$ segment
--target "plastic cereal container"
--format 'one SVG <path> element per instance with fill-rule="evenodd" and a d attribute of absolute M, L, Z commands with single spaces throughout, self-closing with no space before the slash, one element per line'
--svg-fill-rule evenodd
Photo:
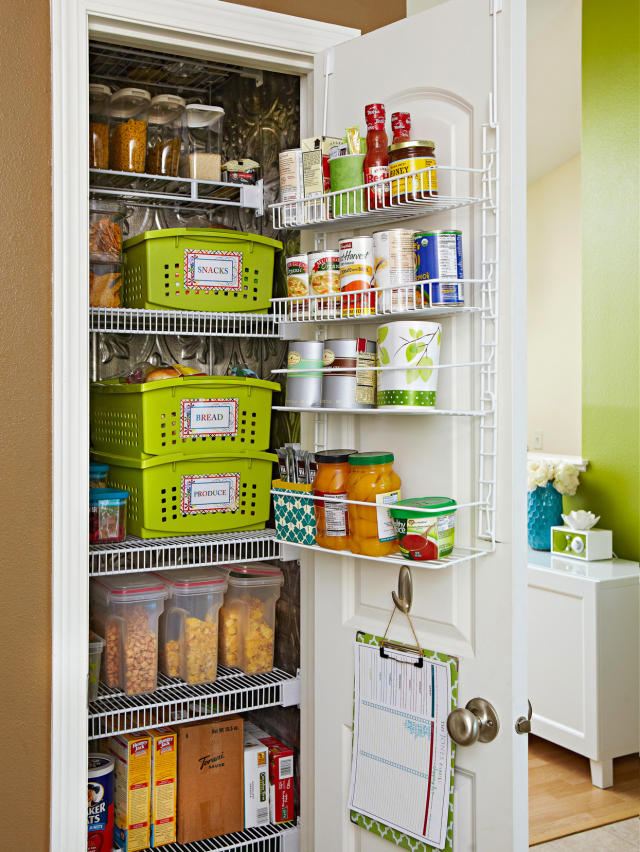
<path fill-rule="evenodd" d="M 89 676 L 88 697 L 89 703 L 97 698 L 98 689 L 100 678 L 100 672 L 102 653 L 105 646 L 105 640 L 92 631 L 89 631 Z"/>
<path fill-rule="evenodd" d="M 164 582 L 168 590 L 169 598 L 160 619 L 160 670 L 169 677 L 178 677 L 190 684 L 210 682 L 216 680 L 218 657 L 218 613 L 224 601 L 224 595 L 227 590 L 227 570 L 212 567 L 173 569 L 154 576 Z"/>
<path fill-rule="evenodd" d="M 122 541 L 126 536 L 126 518 L 128 491 L 110 488 L 90 488 L 89 505 L 89 539 L 91 543 L 112 542 Z"/>
<path fill-rule="evenodd" d="M 151 573 L 139 573 L 134 575 L 108 576 L 92 579 L 90 583 L 91 625 L 93 630 L 105 637 L 106 644 L 103 679 L 108 686 L 121 689 L 127 694 L 140 694 L 154 691 L 157 685 L 158 621 L 168 595 L 167 586 Z"/>
<path fill-rule="evenodd" d="M 219 640 L 220 664 L 227 666 L 237 667 L 247 674 L 268 672 L 273 668 L 276 601 L 280 598 L 280 589 L 283 583 L 283 574 L 277 567 L 264 563 L 252 563 L 245 566 L 234 566 L 228 577 L 228 588 L 220 615 Z"/>

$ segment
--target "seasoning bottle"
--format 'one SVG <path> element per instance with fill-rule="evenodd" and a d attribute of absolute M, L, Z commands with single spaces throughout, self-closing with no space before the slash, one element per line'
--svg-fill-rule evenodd
<path fill-rule="evenodd" d="M 397 552 L 399 548 L 393 523 L 386 506 L 397 503 L 401 497 L 401 480 L 393 469 L 394 454 L 390 452 L 375 451 L 354 453 L 349 458 L 349 474 L 346 485 L 348 500 L 375 504 L 370 508 L 359 505 L 348 504 L 350 539 L 350 548 L 352 552 L 375 557 L 383 557 Z"/>
<path fill-rule="evenodd" d="M 338 449 L 316 453 L 317 472 L 313 484 L 313 496 L 322 497 L 327 496 L 347 498 L 347 480 L 349 471 L 348 458 L 355 451 L 347 449 Z M 349 548 L 349 519 L 347 503 L 318 500 L 314 500 L 316 520 L 316 541 L 318 545 L 335 550 L 344 550 Z"/>
<path fill-rule="evenodd" d="M 388 140 L 385 128 L 386 114 L 384 104 L 370 104 L 365 107 L 365 115 L 367 127 L 367 135 L 366 139 L 367 149 L 363 164 L 364 178 L 364 184 L 374 183 L 389 178 Z M 389 186 L 386 184 L 367 189 L 367 210 L 383 209 L 389 205 Z"/>
<path fill-rule="evenodd" d="M 393 139 L 392 144 L 410 139 L 411 125 L 411 117 L 409 112 L 393 112 L 391 118 L 391 123 L 393 134 Z"/>
<path fill-rule="evenodd" d="M 89 84 L 89 113 L 90 117 L 89 130 L 89 168 L 105 170 L 109 168 L 109 101 L 112 93 L 108 86 L 100 84 Z"/>
<path fill-rule="evenodd" d="M 146 156 L 147 138 L 147 118 L 151 96 L 146 90 L 130 87 L 119 90 L 112 95 L 110 101 L 111 127 L 109 157 L 111 170 L 118 171 L 144 173 Z"/>
<path fill-rule="evenodd" d="M 180 154 L 185 128 L 185 111 L 186 103 L 184 99 L 176 95 L 168 94 L 162 94 L 152 98 L 149 109 L 148 128 L 147 173 L 168 176 L 177 176 L 180 162 Z"/>

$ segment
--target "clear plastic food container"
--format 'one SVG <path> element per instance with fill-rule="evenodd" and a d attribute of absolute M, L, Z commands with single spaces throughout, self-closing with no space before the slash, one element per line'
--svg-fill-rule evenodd
<path fill-rule="evenodd" d="M 149 573 L 139 573 L 134 575 L 95 577 L 90 582 L 91 628 L 105 637 L 106 644 L 103 679 L 108 686 L 121 689 L 127 694 L 140 694 L 154 691 L 157 685 L 158 623 L 168 592 L 165 584 Z"/>
<path fill-rule="evenodd" d="M 89 254 L 91 262 L 106 263 L 121 263 L 123 238 L 128 232 L 126 218 L 129 211 L 125 205 L 118 201 L 100 200 L 91 199 L 90 203 L 89 230 Z"/>
<path fill-rule="evenodd" d="M 147 145 L 147 130 L 148 114 L 151 96 L 146 90 L 135 88 L 123 88 L 111 95 L 110 104 L 111 129 L 110 133 L 109 160 L 111 170 L 144 173 Z"/>
<path fill-rule="evenodd" d="M 187 138 L 183 157 L 181 161 L 180 174 L 185 177 L 207 181 L 221 181 L 221 153 L 224 111 L 222 107 L 198 104 L 189 104 L 186 108 Z"/>
<path fill-rule="evenodd" d="M 107 486 L 106 478 L 110 467 L 106 464 L 102 464 L 94 462 L 90 462 L 90 488 L 106 488 Z"/>
<path fill-rule="evenodd" d="M 186 131 L 185 120 L 185 100 L 177 95 L 167 94 L 160 94 L 152 99 L 149 106 L 148 125 L 147 173 L 168 176 L 177 176 L 179 171 L 180 155 L 184 135 Z"/>
<path fill-rule="evenodd" d="M 160 621 L 160 670 L 169 677 L 178 677 L 190 684 L 210 682 L 216 680 L 218 659 L 218 613 L 223 603 L 227 585 L 227 570 L 212 567 L 178 569 L 155 574 L 154 576 L 165 583 L 169 597 Z"/>
<path fill-rule="evenodd" d="M 105 642 L 103 638 L 99 636 L 94 632 L 90 630 L 89 635 L 89 668 L 88 697 L 89 703 L 97 698 L 100 675 L 101 660 Z"/>
<path fill-rule="evenodd" d="M 122 263 L 95 263 L 91 262 L 89 276 L 89 302 L 91 307 L 99 307 L 118 308 L 122 306 Z"/>
<path fill-rule="evenodd" d="M 109 104 L 111 96 L 111 90 L 108 86 L 94 83 L 89 85 L 89 114 L 90 118 L 89 129 L 89 167 L 92 168 L 105 170 L 109 168 Z"/>
<path fill-rule="evenodd" d="M 90 488 L 89 505 L 89 539 L 91 543 L 116 542 L 124 540 L 126 536 L 126 519 L 128 491 L 110 488 Z"/>
<path fill-rule="evenodd" d="M 237 667 L 247 674 L 266 673 L 273 668 L 276 601 L 280 598 L 280 591 L 283 581 L 283 574 L 277 567 L 264 563 L 251 563 L 245 566 L 234 566 L 228 577 L 228 588 L 220 615 L 219 640 L 219 657 L 221 665 Z"/>

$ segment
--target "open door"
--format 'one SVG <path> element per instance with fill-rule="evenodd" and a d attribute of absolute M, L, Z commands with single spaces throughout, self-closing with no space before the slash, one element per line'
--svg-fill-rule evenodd
<path fill-rule="evenodd" d="M 467 300 L 482 311 L 443 319 L 441 363 L 465 363 L 464 368 L 440 370 L 438 408 L 465 413 L 461 416 L 323 415 L 303 415 L 303 438 L 310 447 L 325 432 L 326 446 L 393 451 L 404 496 L 444 495 L 472 505 L 458 510 L 456 533 L 458 544 L 489 551 L 477 557 L 471 554 L 429 571 L 429 563 L 413 563 L 413 620 L 422 646 L 459 657 L 459 708 L 476 696 L 488 700 L 498 713 L 500 728 L 494 742 L 456 748 L 454 852 L 527 849 L 527 738 L 514 732 L 515 717 L 526 713 L 525 522 L 526 421 L 525 416 L 525 0 L 495 0 L 495 14 L 488 0 L 447 0 L 429 10 L 335 47 L 328 62 L 325 54 L 317 56 L 315 74 L 316 133 L 322 132 L 325 66 L 329 71 L 326 134 L 341 137 L 346 127 L 364 124 L 364 105 L 383 101 L 389 113 L 399 109 L 411 112 L 414 138 L 435 140 L 438 164 L 464 170 L 438 172 L 441 195 L 478 197 L 486 200 L 433 216 L 387 225 L 414 229 L 459 228 L 463 232 L 465 277 L 476 280 Z M 303 743 L 311 744 L 312 754 L 302 752 L 306 807 L 303 812 L 304 849 L 379 852 L 389 848 L 388 842 L 351 824 L 348 808 L 353 700 L 353 646 L 357 630 L 383 635 L 392 608 L 391 591 L 397 587 L 399 565 L 317 553 L 304 553 L 302 574 L 314 609 L 303 615 L 303 665 L 307 663 L 307 705 L 303 709 Z M 337 248 L 338 236 L 373 233 L 363 217 L 327 235 L 327 248 Z M 375 326 L 362 324 L 337 333 L 375 337 Z M 410 642 L 410 633 L 396 616 L 392 638 Z"/>

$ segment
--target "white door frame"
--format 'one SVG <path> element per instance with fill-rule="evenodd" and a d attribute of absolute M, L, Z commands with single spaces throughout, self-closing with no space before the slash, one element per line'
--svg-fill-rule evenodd
<path fill-rule="evenodd" d="M 107 41 L 161 49 L 301 76 L 301 123 L 304 134 L 312 131 L 312 87 L 307 78 L 313 71 L 313 55 L 360 34 L 357 30 L 212 0 L 51 0 L 53 159 L 53 400 L 52 701 L 50 828 L 51 852 L 82 852 L 86 849 L 87 697 L 88 554 L 89 374 L 88 289 L 88 241 L 80 236 L 87 233 L 88 201 L 87 141 L 88 137 L 88 73 L 87 48 L 89 36 Z M 312 707 L 311 678 L 303 678 L 303 692 L 307 707 Z M 302 671 L 309 671 L 313 648 L 303 646 Z M 311 804 L 312 784 L 302 792 L 308 808 Z M 303 743 L 310 735 L 310 727 L 303 720 Z M 304 743 L 303 753 L 312 756 L 311 743 Z M 312 591 L 303 587 L 303 600 Z"/>

